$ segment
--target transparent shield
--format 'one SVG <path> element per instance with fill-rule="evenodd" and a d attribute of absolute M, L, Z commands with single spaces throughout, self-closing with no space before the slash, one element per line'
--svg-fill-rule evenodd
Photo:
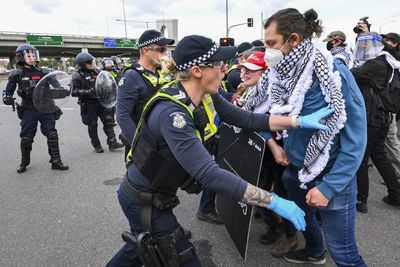
<path fill-rule="evenodd" d="M 97 96 L 99 97 L 99 101 L 103 107 L 107 108 L 111 108 L 115 106 L 116 100 L 116 91 L 117 85 L 115 80 L 109 72 L 105 71 L 101 71 L 98 75 L 96 79 L 95 88 Z"/>
<path fill-rule="evenodd" d="M 33 103 L 36 109 L 42 112 L 49 113 L 54 113 L 67 102 L 72 90 L 72 80 L 70 76 L 66 73 L 61 71 L 53 71 L 42 78 L 37 84 L 33 93 Z"/>

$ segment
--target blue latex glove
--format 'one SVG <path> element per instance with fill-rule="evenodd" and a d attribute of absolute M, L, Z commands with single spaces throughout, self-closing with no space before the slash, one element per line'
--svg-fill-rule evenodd
<path fill-rule="evenodd" d="M 331 109 L 327 107 L 325 107 L 311 114 L 304 116 L 300 116 L 299 119 L 299 124 L 300 128 L 308 128 L 315 129 L 328 130 L 329 128 L 319 122 L 322 119 L 326 117 L 334 112 L 334 109 Z"/>
<path fill-rule="evenodd" d="M 293 201 L 290 201 L 282 198 L 273 193 L 274 197 L 274 198 L 268 207 L 268 208 L 276 213 L 292 222 L 296 229 L 300 231 L 305 231 L 306 223 L 304 218 L 305 214 Z"/>

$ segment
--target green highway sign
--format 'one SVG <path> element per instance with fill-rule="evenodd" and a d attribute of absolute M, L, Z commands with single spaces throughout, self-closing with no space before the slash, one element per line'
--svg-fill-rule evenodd
<path fill-rule="evenodd" d="M 62 36 L 58 36 L 42 35 L 27 35 L 26 38 L 27 42 L 32 45 L 37 46 L 64 46 L 64 42 L 63 41 Z"/>
<path fill-rule="evenodd" d="M 117 49 L 118 47 L 122 48 L 120 47 L 129 48 L 135 48 L 137 45 L 137 40 L 135 39 L 116 39 L 116 45 Z"/>

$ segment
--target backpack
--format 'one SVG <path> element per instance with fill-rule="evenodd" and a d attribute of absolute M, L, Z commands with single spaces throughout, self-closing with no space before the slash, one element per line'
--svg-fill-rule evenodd
<path fill-rule="evenodd" d="M 393 113 L 400 114 L 400 76 L 399 69 L 395 69 L 391 68 L 393 70 L 392 71 L 389 75 L 388 82 L 385 88 L 381 91 L 379 93 L 384 109 L 389 112 Z"/>

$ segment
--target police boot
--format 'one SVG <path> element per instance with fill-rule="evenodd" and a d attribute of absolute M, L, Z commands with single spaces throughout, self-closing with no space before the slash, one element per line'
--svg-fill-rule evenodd
<path fill-rule="evenodd" d="M 26 167 L 30 164 L 30 153 L 32 149 L 33 138 L 26 137 L 22 137 L 21 140 L 20 148 L 21 150 L 21 163 L 18 169 L 17 170 L 18 173 L 21 173 L 26 171 Z"/>
<path fill-rule="evenodd" d="M 91 140 L 91 144 L 92 144 L 94 148 L 96 153 L 103 153 L 104 151 L 101 145 L 100 141 L 98 137 L 97 126 L 98 126 L 97 122 L 94 121 L 88 125 L 88 130 L 89 136 Z"/>
<path fill-rule="evenodd" d="M 47 138 L 48 150 L 50 157 L 50 163 L 52 163 L 52 169 L 64 170 L 68 170 L 69 166 L 63 164 L 61 160 L 59 148 L 59 141 L 57 132 L 51 132 L 47 134 Z"/>
<path fill-rule="evenodd" d="M 104 125 L 104 131 L 107 137 L 107 141 L 109 148 L 109 150 L 113 150 L 118 149 L 123 147 L 125 146 L 121 143 L 117 142 L 114 131 L 112 122 L 109 124 Z"/>

